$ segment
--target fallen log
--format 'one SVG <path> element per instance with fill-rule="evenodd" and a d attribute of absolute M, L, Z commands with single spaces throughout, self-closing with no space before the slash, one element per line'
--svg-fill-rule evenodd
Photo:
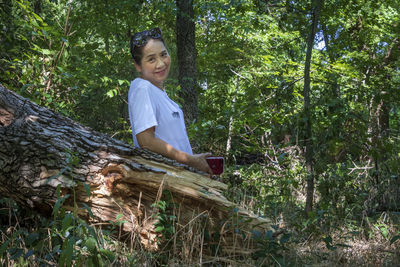
<path fill-rule="evenodd" d="M 50 215 L 57 200 L 57 187 L 62 197 L 74 191 L 76 203 L 69 199 L 64 204 L 72 210 L 75 204 L 80 208 L 84 204 L 91 209 L 79 209 L 79 215 L 89 221 L 94 223 L 115 221 L 117 217 L 124 222 L 122 230 L 138 237 L 145 248 L 151 250 L 159 249 L 160 232 L 155 231 L 156 215 L 159 211 L 154 203 L 160 200 L 164 190 L 168 190 L 173 198 L 169 200 L 174 203 L 174 213 L 181 230 L 188 226 L 205 222 L 200 228 L 209 233 L 218 232 L 219 240 L 202 241 L 211 243 L 216 241 L 221 249 L 231 254 L 233 249 L 245 254 L 252 250 L 251 230 L 256 230 L 260 233 L 271 230 L 270 221 L 253 215 L 245 210 L 238 208 L 224 197 L 221 192 L 227 189 L 226 185 L 192 169 L 148 151 L 135 148 L 125 143 L 93 130 L 24 98 L 0 85 L 0 196 L 11 198 L 21 205 L 31 208 L 45 215 Z"/>

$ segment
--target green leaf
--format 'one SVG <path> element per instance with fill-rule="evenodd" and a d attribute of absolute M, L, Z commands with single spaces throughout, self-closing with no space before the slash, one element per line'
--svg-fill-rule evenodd
<path fill-rule="evenodd" d="M 381 227 L 380 230 L 383 236 L 386 238 L 388 237 L 388 231 L 386 227 Z"/>
<path fill-rule="evenodd" d="M 164 226 L 157 226 L 154 231 L 156 232 L 160 232 L 164 231 L 165 227 L 164 229 Z"/>
<path fill-rule="evenodd" d="M 72 265 L 73 248 L 74 242 L 75 241 L 73 237 L 65 240 L 63 246 L 62 251 L 60 256 L 59 265 L 60 266 L 65 267 L 63 266 L 68 267 Z"/>
<path fill-rule="evenodd" d="M 88 211 L 89 215 L 89 216 L 93 218 L 94 216 L 94 214 L 93 214 L 91 209 L 87 204 L 83 203 L 82 204 L 87 211 Z"/>
<path fill-rule="evenodd" d="M 28 251 L 24 256 L 25 259 L 29 258 L 30 256 L 34 255 L 34 250 L 28 250 Z"/>
<path fill-rule="evenodd" d="M 264 238 L 268 240 L 272 240 L 273 238 L 273 232 L 274 231 L 270 230 L 268 231 L 264 234 Z"/>
<path fill-rule="evenodd" d="M 113 252 L 109 250 L 102 248 L 101 247 L 100 252 L 101 254 L 107 258 L 110 262 L 114 262 L 115 258 L 115 256 Z"/>
<path fill-rule="evenodd" d="M 45 55 L 50 55 L 54 54 L 54 51 L 47 49 L 42 49 L 41 52 Z"/>
<path fill-rule="evenodd" d="M 32 12 L 33 15 L 38 21 L 43 22 L 42 18 L 38 15 L 36 13 Z"/>
<path fill-rule="evenodd" d="M 89 198 L 91 193 L 90 186 L 88 184 L 84 183 L 83 182 L 83 187 L 84 187 L 86 194 L 87 192 L 87 194 Z"/>
<path fill-rule="evenodd" d="M 332 242 L 332 237 L 330 236 L 328 236 L 324 238 L 323 241 L 328 244 L 328 243 L 331 244 Z"/>
<path fill-rule="evenodd" d="M 39 239 L 39 234 L 37 233 L 30 233 L 25 239 L 25 243 L 27 247 L 31 246 L 33 243 Z"/>
<path fill-rule="evenodd" d="M 123 85 L 124 83 L 128 84 L 130 83 L 126 80 L 118 80 L 119 85 Z"/>
<path fill-rule="evenodd" d="M 11 260 L 15 260 L 19 258 L 23 255 L 24 251 L 22 248 L 12 248 L 8 250 L 9 254 L 10 254 L 10 258 Z"/>
<path fill-rule="evenodd" d="M 49 37 L 48 33 L 43 29 L 42 30 L 41 29 L 42 33 L 45 37 Z"/>
<path fill-rule="evenodd" d="M 282 244 L 286 243 L 290 240 L 291 236 L 291 234 L 284 234 L 280 239 L 280 243 Z"/>
<path fill-rule="evenodd" d="M 70 213 L 69 213 L 63 218 L 62 223 L 62 230 L 63 232 L 67 231 L 71 224 L 73 220 L 73 215 Z"/>
<path fill-rule="evenodd" d="M 60 198 L 58 198 L 58 199 L 54 206 L 52 215 L 55 216 L 57 215 L 57 213 L 61 206 L 64 202 L 64 201 L 71 195 L 67 194 L 66 195 Z"/>
<path fill-rule="evenodd" d="M 390 241 L 391 246 L 393 243 L 400 239 L 400 235 L 398 235 L 394 236 Z M 1 256 L 1 252 L 0 250 L 0 254 Z"/>
<path fill-rule="evenodd" d="M 97 247 L 97 242 L 95 238 L 94 237 L 90 237 L 85 241 L 85 245 L 90 252 L 93 253 L 96 251 Z"/>
<path fill-rule="evenodd" d="M 36 20 L 32 20 L 30 21 L 33 26 L 38 29 L 40 29 L 41 28 L 37 22 Z"/>
<path fill-rule="evenodd" d="M 8 245 L 10 241 L 11 240 L 6 240 L 0 247 L 0 256 L 2 256 L 4 252 L 5 252 L 8 247 Z"/>
<path fill-rule="evenodd" d="M 106 94 L 109 98 L 113 98 L 116 94 L 117 96 L 117 90 L 115 89 L 111 89 L 113 90 L 109 90 Z"/>
<path fill-rule="evenodd" d="M 61 252 L 60 247 L 61 247 L 59 243 L 58 245 L 54 246 L 52 252 L 55 253 L 60 253 Z"/>

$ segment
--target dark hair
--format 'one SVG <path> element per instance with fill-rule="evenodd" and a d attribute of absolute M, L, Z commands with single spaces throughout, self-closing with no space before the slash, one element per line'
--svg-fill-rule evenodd
<path fill-rule="evenodd" d="M 162 37 L 161 29 L 157 28 L 153 28 L 153 29 L 135 33 L 135 34 L 131 36 L 130 43 L 130 49 L 133 60 L 139 65 L 141 64 L 143 48 L 147 43 L 149 39 L 153 39 L 160 40 L 165 46 L 165 43 Z"/>

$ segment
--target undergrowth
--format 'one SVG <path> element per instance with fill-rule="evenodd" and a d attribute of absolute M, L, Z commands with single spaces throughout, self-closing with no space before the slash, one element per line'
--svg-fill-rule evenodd
<path fill-rule="evenodd" d="M 2 244 L 0 248 L 1 266 L 149 266 L 194 265 L 222 266 L 243 264 L 253 266 L 259 266 L 275 264 L 281 265 L 285 263 L 282 252 L 286 249 L 285 245 L 290 240 L 290 235 L 284 234 L 278 238 L 274 236 L 273 230 L 264 233 L 254 230 L 249 234 L 245 231 L 248 219 L 239 215 L 237 207 L 231 211 L 232 216 L 222 225 L 218 224 L 210 228 L 209 214 L 205 212 L 198 214 L 194 213 L 192 218 L 184 225 L 179 224 L 179 207 L 174 204 L 168 191 L 164 191 L 164 198 L 158 201 L 153 206 L 159 211 L 154 215 L 158 220 L 155 231 L 160 233 L 158 241 L 160 249 L 155 252 L 146 251 L 139 249 L 138 240 L 134 240 L 134 244 L 125 243 L 118 239 L 118 232 L 121 221 L 117 218 L 106 227 L 96 227 L 79 218 L 74 211 L 68 211 L 62 206 L 67 197 L 60 197 L 54 208 L 52 218 L 46 218 L 19 207 L 13 200 L 1 198 L 1 224 L 0 233 Z M 223 239 L 229 237 L 225 233 L 233 229 L 236 235 L 244 239 L 249 238 L 248 242 L 256 243 L 255 250 L 248 250 L 241 246 L 239 240 L 228 252 L 221 250 Z M 240 254 L 244 251 L 250 251 L 252 253 Z"/>
<path fill-rule="evenodd" d="M 159 235 L 158 244 L 160 249 L 155 252 L 145 251 L 137 238 L 131 242 L 123 242 L 117 237 L 123 222 L 119 216 L 106 225 L 93 225 L 78 217 L 79 209 L 85 209 L 90 215 L 90 208 L 74 206 L 74 210 L 66 210 L 63 205 L 67 198 L 74 199 L 74 195 L 59 196 L 50 219 L 18 206 L 12 199 L 0 198 L 0 265 L 5 266 L 196 266 L 202 265 L 207 266 L 322 266 L 332 265 L 337 266 L 363 265 L 376 266 L 392 266 L 400 263 L 400 212 L 397 208 L 397 195 L 390 196 L 386 192 L 393 191 L 394 181 L 391 173 L 381 173 L 381 177 L 387 177 L 393 180 L 382 179 L 377 184 L 374 174 L 363 170 L 358 172 L 351 168 L 351 162 L 333 165 L 319 175 L 317 182 L 316 204 L 313 212 L 304 215 L 304 171 L 301 167 L 302 163 L 295 153 L 287 153 L 276 157 L 277 161 L 245 166 L 228 166 L 221 179 L 229 185 L 229 190 L 224 192 L 227 198 L 241 207 L 251 210 L 259 216 L 271 219 L 275 229 L 262 233 L 255 230 L 246 232 L 242 226 L 251 223 L 237 213 L 238 209 L 234 208 L 230 211 L 231 217 L 223 224 L 215 224 L 210 228 L 209 214 L 193 212 L 192 217 L 184 224 L 180 224 L 180 207 L 175 202 L 171 193 L 164 191 L 161 198 L 154 203 L 156 224 L 154 229 Z M 240 254 L 240 243 L 229 252 L 221 251 L 221 244 L 224 240 L 223 231 L 233 231 L 235 235 L 256 245 L 246 254 Z M 381 210 L 382 198 L 386 207 L 392 207 L 392 209 Z"/>
<path fill-rule="evenodd" d="M 357 264 L 372 266 L 391 266 L 400 264 L 400 231 L 399 184 L 398 167 L 391 158 L 386 165 L 392 167 L 378 173 L 369 167 L 370 161 L 366 160 L 355 163 L 351 160 L 330 165 L 322 172 L 318 173 L 316 180 L 316 187 L 314 211 L 304 214 L 305 196 L 305 173 L 304 164 L 295 149 L 286 148 L 266 157 L 273 160 L 266 160 L 260 163 L 243 166 L 229 166 L 223 177 L 223 181 L 230 185 L 229 190 L 224 193 L 226 197 L 239 205 L 248 209 L 261 216 L 271 218 L 278 225 L 291 235 L 282 256 L 286 265 L 278 263 L 278 266 L 330 265 L 337 266 L 350 266 Z"/>
<path fill-rule="evenodd" d="M 0 262 L 2 266 L 108 266 L 115 264 L 122 266 L 134 266 L 136 252 L 130 251 L 128 247 L 114 239 L 112 237 L 119 228 L 110 224 L 109 229 L 102 229 L 89 224 L 80 218 L 73 212 L 65 210 L 61 204 L 66 198 L 59 198 L 60 205 L 54 208 L 52 218 L 46 218 L 20 207 L 14 201 L 4 198 L 0 200 L 1 210 L 1 221 L 0 236 L 2 245 L 0 247 Z"/>

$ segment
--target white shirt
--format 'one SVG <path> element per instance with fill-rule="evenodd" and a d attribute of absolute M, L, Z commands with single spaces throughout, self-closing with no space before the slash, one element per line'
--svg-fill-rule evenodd
<path fill-rule="evenodd" d="M 165 91 L 158 88 L 148 81 L 141 78 L 137 78 L 131 82 L 128 96 L 129 116 L 132 129 L 133 140 L 136 147 L 140 147 L 136 139 L 136 135 L 151 127 L 155 126 L 155 137 L 156 137 L 166 142 L 175 148 L 190 154 L 193 154 L 191 146 L 187 134 L 182 111 L 176 103 L 170 99 Z"/>

